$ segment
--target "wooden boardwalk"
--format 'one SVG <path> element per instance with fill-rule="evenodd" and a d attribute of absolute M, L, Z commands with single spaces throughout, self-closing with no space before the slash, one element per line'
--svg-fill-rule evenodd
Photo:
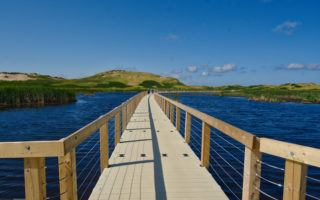
<path fill-rule="evenodd" d="M 104 169 L 89 199 L 93 200 L 122 199 L 156 199 L 160 200 L 167 199 L 228 199 L 220 187 L 215 181 L 206 168 L 199 165 L 200 161 L 188 145 L 184 141 L 180 134 L 162 111 L 156 102 L 153 95 L 146 95 L 139 104 L 121 137 L 121 142 L 116 147 L 109 161 L 109 167 Z"/>

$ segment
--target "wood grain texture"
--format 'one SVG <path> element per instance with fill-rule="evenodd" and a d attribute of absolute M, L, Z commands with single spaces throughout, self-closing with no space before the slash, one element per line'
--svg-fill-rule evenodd
<path fill-rule="evenodd" d="M 46 198 L 46 185 L 45 164 L 45 158 L 41 157 L 37 158 L 24 158 L 24 171 L 25 191 L 25 196 L 26 200 L 42 200 Z"/>
<path fill-rule="evenodd" d="M 64 146 L 63 142 L 59 141 L 28 141 L 26 142 L 0 142 L 0 158 L 20 158 L 41 157 L 55 157 L 60 156 L 65 154 Z"/>
<path fill-rule="evenodd" d="M 259 142 L 257 139 L 255 147 L 252 149 L 247 148 L 249 147 L 245 147 L 244 167 L 243 174 L 243 183 L 242 200 L 256 200 L 260 199 L 260 194 L 258 189 L 260 189 L 260 180 L 259 176 L 261 175 L 261 162 L 259 162 L 261 159 L 261 155 L 259 146 Z"/>
<path fill-rule="evenodd" d="M 207 123 L 203 122 L 202 123 L 202 133 L 201 154 L 201 165 L 204 167 L 208 168 L 210 164 L 210 127 Z"/>
<path fill-rule="evenodd" d="M 58 157 L 59 169 L 60 190 L 60 199 L 63 200 L 77 200 L 77 183 L 76 162 L 76 157 L 75 148 L 68 153 L 64 156 Z"/>
<path fill-rule="evenodd" d="M 286 159 L 310 165 L 317 167 L 320 167 L 320 149 L 294 144 L 271 139 L 264 138 L 260 138 L 260 150 L 261 152 L 280 157 Z"/>
<path fill-rule="evenodd" d="M 109 133 L 108 122 L 106 122 L 100 129 L 100 164 L 101 172 L 106 168 L 108 167 L 109 153 Z"/>
<path fill-rule="evenodd" d="M 176 107 L 176 118 L 175 123 L 176 121 L 175 125 L 178 132 L 180 132 L 180 123 L 181 119 L 180 112 L 180 108 Z"/>
<path fill-rule="evenodd" d="M 286 200 L 305 200 L 306 184 L 307 167 L 305 164 L 296 162 L 291 160 L 286 160 L 285 167 L 285 175 L 284 184 L 283 199 Z"/>
<path fill-rule="evenodd" d="M 185 121 L 185 142 L 189 144 L 190 142 L 191 126 L 191 119 L 192 117 L 190 113 L 186 112 Z"/>
<path fill-rule="evenodd" d="M 114 132 L 115 136 L 115 144 L 116 146 L 119 142 L 120 144 L 120 113 L 117 113 L 115 116 L 115 120 L 114 124 L 115 122 L 115 128 L 114 126 L 115 130 L 114 128 L 115 134 Z"/>

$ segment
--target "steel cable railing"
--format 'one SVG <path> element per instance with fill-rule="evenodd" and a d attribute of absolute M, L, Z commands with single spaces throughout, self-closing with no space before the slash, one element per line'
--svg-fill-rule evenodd
<path fill-rule="evenodd" d="M 237 174 L 242 178 L 243 178 L 243 174 L 234 167 L 234 165 L 229 162 L 216 150 L 211 146 L 210 149 L 216 155 L 233 170 Z M 224 147 L 217 142 L 211 138 L 211 144 L 215 144 L 217 146 L 227 154 L 235 161 L 241 165 L 245 165 L 229 151 Z M 279 187 L 283 187 L 283 185 L 279 183 L 277 183 L 257 174 L 256 174 L 260 179 L 267 182 L 277 186 Z M 225 173 L 241 191 L 242 189 L 239 183 L 224 169 L 221 170 L 225 172 Z M 217 134 L 212 134 L 214 138 L 214 136 L 219 136 L 219 138 L 231 145 L 240 151 L 243 152 L 243 150 L 236 146 Z M 210 157 L 219 168 L 223 168 L 215 158 L 211 155 L 210 156 Z M 196 141 L 201 141 L 201 139 L 199 135 L 195 134 L 195 137 L 197 137 L 197 140 L 195 140 L 198 146 L 200 147 L 202 145 Z M 264 164 L 270 167 L 281 170 L 282 168 L 269 164 L 268 165 L 265 161 Z M 200 128 L 195 125 L 191 126 L 199 132 L 201 132 Z M 263 195 L 270 197 L 276 198 L 265 192 L 262 192 Z M 199 122 L 198 125 L 200 125 Z"/>
<path fill-rule="evenodd" d="M 244 175 L 251 176 L 251 175 L 244 171 L 244 156 L 245 152 L 243 146 L 236 144 L 234 139 L 230 141 L 230 139 L 225 138 L 225 135 L 221 136 L 218 131 L 211 131 L 210 144 L 211 142 L 210 149 L 211 153 L 209 156 L 212 162 L 209 167 L 209 171 L 210 171 L 214 174 L 230 193 L 233 198 L 239 199 L 241 196 L 237 195 L 242 193 L 242 183 Z M 201 144 L 201 139 L 203 122 L 199 118 L 192 116 L 190 127 L 190 145 L 192 149 L 200 159 L 201 152 L 200 149 L 203 144 Z M 266 183 L 270 184 L 279 188 L 284 188 L 283 184 L 278 182 L 279 178 L 275 181 L 270 178 L 269 173 L 267 177 L 259 173 L 252 174 L 258 178 L 261 182 L 261 184 Z M 279 172 L 284 172 L 284 168 L 271 164 L 267 161 L 263 161 L 260 159 L 256 159 L 256 162 L 261 164 L 261 167 L 265 167 L 276 170 Z M 266 198 L 277 199 L 277 197 L 270 193 L 259 188 L 254 188 L 261 193 L 260 194 Z M 173 116 L 175 120 L 185 121 L 185 114 L 183 114 L 184 110 L 180 110 L 180 119 L 177 118 L 176 111 Z M 317 197 L 313 195 L 306 192 L 305 194 L 307 198 L 317 199 Z M 306 176 L 307 179 L 313 181 L 317 182 L 319 180 L 310 176 Z M 240 192 L 235 192 L 232 187 L 228 186 L 232 183 Z M 228 177 L 227 181 L 226 181 L 220 177 L 224 176 Z M 239 178 L 235 178 L 234 174 L 238 174 Z M 238 152 L 233 151 L 238 149 Z M 216 170 L 216 168 L 220 170 Z"/>
<path fill-rule="evenodd" d="M 73 133 L 59 140 L 14 142 L 0 142 L 0 158 L 10 158 L 11 161 L 17 158 L 24 163 L 18 166 L 23 166 L 21 172 L 25 176 L 14 176 L 13 179 L 24 180 L 24 183 L 18 184 L 13 183 L 7 184 L 0 182 L 1 186 L 0 196 L 12 197 L 6 193 L 14 194 L 18 193 L 13 191 L 20 187 L 19 191 L 26 191 L 24 195 L 26 199 L 58 199 L 62 198 L 69 199 L 76 199 L 77 192 L 80 199 L 86 199 L 90 191 L 97 180 L 100 171 L 108 166 L 108 156 L 110 157 L 115 146 L 119 142 L 121 134 L 135 110 L 139 102 L 147 92 L 141 92 L 107 113 L 99 117 Z M 10 167 L 5 169 L 6 176 L 11 176 Z M 21 193 L 18 198 L 23 198 Z M 13 199 L 18 196 L 12 196 Z M 128 117 L 127 121 L 124 116 Z M 5 164 L 10 164 L 10 161 Z"/>

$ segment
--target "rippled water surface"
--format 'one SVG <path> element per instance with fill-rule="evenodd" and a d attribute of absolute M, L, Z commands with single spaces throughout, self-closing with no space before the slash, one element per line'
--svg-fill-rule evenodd
<path fill-rule="evenodd" d="M 172 98 L 176 98 L 181 102 L 208 114 L 216 117 L 261 137 L 267 137 L 309 146 L 320 148 L 320 105 L 289 103 L 270 103 L 249 101 L 244 98 L 214 96 L 204 93 L 187 93 L 178 95 L 166 94 Z M 91 96 L 79 95 L 76 103 L 67 105 L 36 108 L 13 109 L 0 111 L 0 141 L 43 140 L 52 140 L 64 137 L 112 109 L 119 104 L 134 95 L 134 93 L 98 93 Z M 210 172 L 226 193 L 230 199 L 241 199 L 241 195 L 243 167 L 243 146 L 215 129 L 211 129 Z M 99 151 L 99 135 L 95 133 L 77 148 L 77 160 L 78 194 L 79 199 L 87 199 L 100 174 Z M 24 198 L 23 170 L 23 159 L 0 159 L 0 199 Z M 262 159 L 261 199 L 282 199 L 284 160 L 270 156 L 264 155 Z M 47 191 L 49 199 L 58 199 L 66 191 L 59 191 L 58 166 L 57 158 L 50 158 L 46 160 L 47 170 Z M 320 170 L 309 166 L 308 177 L 307 199 L 315 199 L 320 197 Z M 191 132 L 191 147 L 200 158 L 201 147 L 201 122 L 193 117 Z M 110 152 L 115 147 L 112 134 L 109 138 Z M 182 112 L 181 123 L 181 135 L 184 131 L 184 112 Z M 112 119 L 109 123 L 110 135 L 113 133 L 114 125 Z"/>
<path fill-rule="evenodd" d="M 65 105 L 34 108 L 12 109 L 0 111 L 0 141 L 17 141 L 40 140 L 54 140 L 62 138 L 77 130 L 101 115 L 111 110 L 134 95 L 136 93 L 97 93 L 93 95 L 80 95 L 76 98 L 79 100 L 75 103 Z M 78 199 L 87 199 L 89 194 L 97 179 L 100 171 L 99 154 L 99 135 L 95 133 L 77 148 L 77 171 L 79 192 Z M 0 199 L 24 198 L 23 159 L 0 159 Z M 63 190 L 59 195 L 58 181 L 59 183 L 58 174 L 57 158 L 46 159 L 47 169 L 47 196 L 51 199 L 59 199 L 60 195 L 63 195 Z M 110 136 L 110 150 L 114 149 L 113 136 Z M 113 120 L 109 124 L 110 133 L 112 133 L 113 125 Z"/>
<path fill-rule="evenodd" d="M 320 105 L 312 104 L 284 103 L 271 103 L 250 101 L 244 98 L 234 97 L 226 97 L 214 96 L 207 93 L 187 93 L 183 94 L 166 94 L 166 95 L 183 103 L 238 127 L 254 134 L 260 137 L 265 137 L 313 147 L 320 148 Z M 215 129 L 211 129 L 211 135 L 210 166 L 209 170 L 221 186 L 231 199 L 241 199 L 241 195 L 243 167 L 243 146 Z M 263 154 L 262 160 L 261 199 L 282 199 L 283 182 L 284 172 L 284 160 Z M 320 198 L 320 171 L 318 168 L 308 167 L 307 190 L 307 199 L 313 199 Z M 200 158 L 201 128 L 201 122 L 197 119 L 192 119 L 191 147 Z"/>

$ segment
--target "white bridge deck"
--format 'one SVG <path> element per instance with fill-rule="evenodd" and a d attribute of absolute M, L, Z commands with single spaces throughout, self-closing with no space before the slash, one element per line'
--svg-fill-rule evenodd
<path fill-rule="evenodd" d="M 228 199 L 220 187 L 213 178 L 206 168 L 200 166 L 200 161 L 188 145 L 184 141 L 180 134 L 175 128 L 160 108 L 151 94 L 142 99 L 121 137 L 121 142 L 116 147 L 109 161 L 110 166 L 103 171 L 89 199 L 93 200 L 122 199 L 156 199 L 160 200 L 169 199 Z"/>

